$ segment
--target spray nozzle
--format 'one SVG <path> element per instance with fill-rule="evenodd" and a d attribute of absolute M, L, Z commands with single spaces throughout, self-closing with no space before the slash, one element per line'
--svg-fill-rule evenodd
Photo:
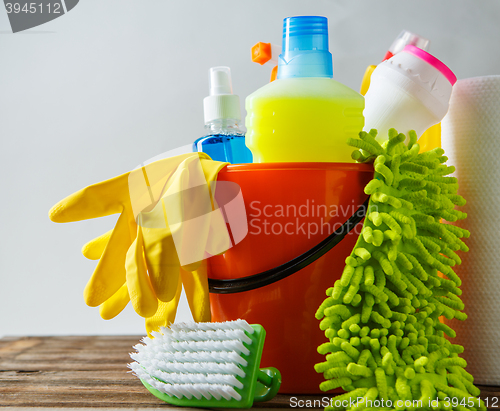
<path fill-rule="evenodd" d="M 210 68 L 209 72 L 210 96 L 219 95 L 233 94 L 232 87 L 230 67 L 221 66 L 217 67 Z"/>
<path fill-rule="evenodd" d="M 204 99 L 204 109 L 205 123 L 217 120 L 229 119 L 240 120 L 241 118 L 239 98 L 238 96 L 233 94 L 230 67 L 220 66 L 218 67 L 213 67 L 209 69 L 209 87 L 210 95 Z"/>

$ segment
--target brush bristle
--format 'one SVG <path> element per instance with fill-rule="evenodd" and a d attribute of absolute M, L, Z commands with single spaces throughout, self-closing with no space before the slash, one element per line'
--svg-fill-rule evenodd
<path fill-rule="evenodd" d="M 142 344 L 137 344 L 134 348 L 137 352 L 129 354 L 134 362 L 128 365 L 134 374 L 157 390 L 170 396 L 180 398 L 212 399 L 241 400 L 241 395 L 235 390 L 243 388 L 243 383 L 236 377 L 244 378 L 246 374 L 244 369 L 247 365 L 247 360 L 243 357 L 251 353 L 244 344 L 251 345 L 252 340 L 247 334 L 253 334 L 254 330 L 244 319 L 221 323 L 197 323 L 193 322 L 172 324 L 169 328 L 162 328 L 160 333 L 154 333 L 152 338 L 147 337 L 142 340 Z"/>

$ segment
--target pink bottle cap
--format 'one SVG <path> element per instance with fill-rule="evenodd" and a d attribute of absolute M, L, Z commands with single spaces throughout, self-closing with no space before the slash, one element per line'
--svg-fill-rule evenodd
<path fill-rule="evenodd" d="M 425 51 L 415 46 L 411 45 L 406 45 L 402 52 L 407 52 L 421 59 L 429 64 L 435 68 L 442 73 L 449 82 L 453 85 L 456 83 L 457 79 L 453 72 L 442 62 L 432 55 Z"/>

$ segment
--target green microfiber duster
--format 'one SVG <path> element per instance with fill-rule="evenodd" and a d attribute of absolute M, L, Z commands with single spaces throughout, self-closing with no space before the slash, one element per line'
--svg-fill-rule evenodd
<path fill-rule="evenodd" d="M 349 139 L 349 145 L 360 148 L 352 154 L 357 161 L 374 161 L 375 177 L 365 188 L 365 193 L 371 196 L 362 232 L 345 266 L 341 279 L 326 291 L 327 296 L 315 315 L 329 341 L 318 347 L 318 352 L 326 357 L 326 361 L 315 365 L 316 372 L 324 374 L 325 381 L 319 387 L 324 391 L 342 387 L 347 393 L 334 398 L 327 410 L 395 409 L 400 410 L 485 410 L 484 402 L 477 398 L 480 392 L 473 384 L 473 377 L 465 371 L 466 361 L 458 356 L 464 349 L 444 337 L 455 338 L 455 331 L 438 320 L 440 316 L 465 320 L 464 305 L 460 298 L 460 280 L 452 266 L 462 263 L 456 252 L 469 250 L 461 238 L 470 236 L 468 231 L 442 221 L 452 222 L 465 218 L 466 214 L 455 209 L 466 202 L 457 192 L 457 179 L 449 176 L 455 168 L 446 165 L 447 158 L 441 148 L 419 154 L 416 133 L 409 132 L 409 143 L 405 144 L 406 136 L 391 128 L 388 141 L 380 145 L 375 139 L 376 131 L 362 132 L 359 139 Z"/>

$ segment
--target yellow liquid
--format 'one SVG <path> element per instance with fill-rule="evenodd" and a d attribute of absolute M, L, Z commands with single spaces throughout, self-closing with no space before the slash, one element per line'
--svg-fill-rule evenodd
<path fill-rule="evenodd" d="M 353 149 L 345 143 L 349 137 L 356 138 L 364 125 L 363 111 L 364 107 L 364 97 L 346 86 L 334 80 L 326 78 L 291 78 L 277 80 L 264 86 L 247 97 L 246 102 L 247 115 L 246 120 L 247 133 L 245 138 L 247 147 L 252 151 L 254 162 L 354 162 L 351 157 Z"/>

